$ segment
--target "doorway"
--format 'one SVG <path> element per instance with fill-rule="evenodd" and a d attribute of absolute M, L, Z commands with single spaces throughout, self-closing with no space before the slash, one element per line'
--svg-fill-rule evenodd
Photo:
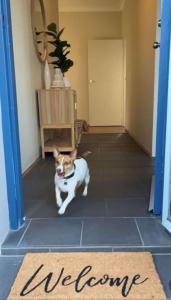
<path fill-rule="evenodd" d="M 92 185 L 89 190 L 90 196 L 87 202 L 80 197 L 70 206 L 67 217 L 56 218 L 56 209 L 54 201 L 50 207 L 49 198 L 54 199 L 53 179 L 54 171 L 54 166 L 52 158 L 47 156 L 46 161 L 39 162 L 28 174 L 24 179 L 27 187 L 24 192 L 30 197 L 28 204 L 29 213 L 24 227 L 17 237 L 17 244 L 12 248 L 16 251 L 27 250 L 29 246 L 35 249 L 39 249 L 43 247 L 47 249 L 58 247 L 80 248 L 93 247 L 112 249 L 119 247 L 128 248 L 132 246 L 143 249 L 151 247 L 158 247 L 158 236 L 162 234 L 164 242 L 162 246 L 167 247 L 170 245 L 170 236 L 164 232 L 160 224 L 159 219 L 148 213 L 148 205 L 150 190 L 150 180 L 152 173 L 152 164 L 151 160 L 131 137 L 128 133 L 121 134 L 117 133 L 114 134 L 84 134 L 79 147 L 80 154 L 85 150 L 92 150 L 93 155 L 89 157 L 89 162 L 92 172 Z M 89 226 L 98 230 L 94 232 L 94 236 L 100 237 L 100 233 L 104 230 L 103 241 L 99 240 L 93 243 L 93 235 L 91 236 L 92 240 L 89 240 Z M 120 230 L 119 234 L 125 231 L 130 239 L 125 236 L 124 241 L 124 245 L 118 235 L 118 231 L 113 232 L 114 228 L 118 228 L 119 225 Z M 4 245 L 4 252 L 8 251 L 10 235 Z M 48 220 L 48 207 L 53 213 L 51 220 Z M 153 232 L 148 229 L 157 228 L 153 242 L 152 240 Z M 108 237 L 105 236 L 109 228 L 113 228 Z M 41 200 L 37 202 L 37 190 Z M 117 243 L 113 242 L 113 236 L 115 236 Z M 120 224 L 118 218 L 124 219 Z M 43 200 L 44 194 L 48 197 Z M 116 201 L 110 201 L 116 197 Z M 35 239 L 33 239 L 33 233 L 35 233 Z M 54 236 L 58 233 L 54 241 Z M 114 180 L 117 184 L 113 185 Z M 29 185 L 31 181 L 33 185 Z M 33 240 L 35 244 L 31 244 Z M 108 215 L 106 219 L 106 212 Z"/>

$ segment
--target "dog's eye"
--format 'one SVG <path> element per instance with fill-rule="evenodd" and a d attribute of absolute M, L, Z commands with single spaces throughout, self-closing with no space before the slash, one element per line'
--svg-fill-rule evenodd
<path fill-rule="evenodd" d="M 67 166 L 69 165 L 69 162 L 65 162 L 64 165 Z"/>
<path fill-rule="evenodd" d="M 59 162 L 57 160 L 55 164 L 57 167 L 59 164 Z"/>

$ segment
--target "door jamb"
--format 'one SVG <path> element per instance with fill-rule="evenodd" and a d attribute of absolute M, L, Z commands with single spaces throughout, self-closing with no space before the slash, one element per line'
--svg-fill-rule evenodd
<path fill-rule="evenodd" d="M 0 0 L 0 45 L 1 43 L 0 52 L 1 78 L 0 87 L 0 94 L 2 117 L 2 126 L 3 136 L 4 150 L 6 173 L 7 191 L 9 212 L 10 228 L 14 230 L 18 229 L 22 225 L 24 221 L 23 216 L 23 195 L 22 190 L 21 167 L 21 160 L 19 140 L 19 134 L 18 121 L 17 108 L 16 85 L 15 79 L 14 58 L 13 52 L 12 31 L 11 21 L 10 2 L 9 0 Z"/>
<path fill-rule="evenodd" d="M 158 97 L 159 78 L 159 71 L 160 53 L 160 48 L 159 48 L 155 50 L 155 65 L 154 84 L 154 95 L 153 114 L 153 122 L 152 141 L 152 157 L 155 157 L 156 151 L 156 141 L 157 123 L 157 115 Z M 159 29 L 158 22 L 161 18 L 162 8 L 162 4 L 163 0 L 157 0 L 157 4 L 156 21 L 156 41 L 160 41 L 160 37 L 161 29 L 160 27 Z"/>
<path fill-rule="evenodd" d="M 165 158 L 164 177 L 163 196 L 162 218 L 162 223 L 165 228 L 170 232 L 171 232 L 171 221 L 168 220 L 169 203 L 168 202 L 171 186 L 170 180 L 171 176 L 171 74 L 169 71 L 169 76 L 168 95 L 168 100 L 167 116 L 166 133 L 166 137 L 165 154 Z M 170 60 L 169 69 L 171 72 L 171 60 Z M 171 47 L 170 49 L 170 59 L 171 59 Z"/>
<path fill-rule="evenodd" d="M 169 70 L 170 50 L 171 28 L 171 4 L 170 0 L 166 0 L 163 2 L 162 13 L 161 39 L 160 44 L 160 60 L 159 83 L 158 97 L 157 118 L 157 124 L 156 145 L 156 149 L 155 172 L 154 197 L 154 214 L 161 214 L 162 210 L 163 200 L 163 189 L 164 179 L 165 157 L 166 133 L 167 106 L 168 104 L 168 90 Z"/>

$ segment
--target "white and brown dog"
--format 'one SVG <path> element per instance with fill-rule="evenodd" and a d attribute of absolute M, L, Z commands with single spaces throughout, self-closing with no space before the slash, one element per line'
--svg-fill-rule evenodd
<path fill-rule="evenodd" d="M 82 184 L 84 183 L 85 185 L 83 193 L 83 196 L 87 196 L 88 185 L 90 180 L 89 170 L 88 165 L 85 159 L 83 158 L 77 158 L 77 150 L 74 150 L 70 155 L 66 155 L 60 154 L 58 150 L 54 148 L 54 155 L 56 168 L 55 181 L 56 202 L 57 204 L 60 208 L 58 212 L 60 215 L 64 214 L 66 209 L 69 204 L 73 199 L 75 196 L 77 186 L 78 187 Z M 61 192 L 65 192 L 69 194 L 63 202 L 61 196 Z"/>

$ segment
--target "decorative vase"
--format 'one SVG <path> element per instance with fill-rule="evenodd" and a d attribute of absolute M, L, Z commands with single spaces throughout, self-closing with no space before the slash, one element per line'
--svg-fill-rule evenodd
<path fill-rule="evenodd" d="M 68 78 L 69 77 L 64 76 L 63 81 L 64 79 L 64 84 L 66 88 L 70 88 L 71 86 L 71 84 Z"/>
<path fill-rule="evenodd" d="M 60 68 L 55 68 L 54 81 L 53 79 L 52 86 L 54 88 L 58 88 L 65 87 L 64 82 L 63 75 Z"/>
<path fill-rule="evenodd" d="M 47 60 L 45 61 L 44 72 L 44 81 L 45 89 L 50 89 L 51 85 L 51 78 L 49 65 Z"/>

